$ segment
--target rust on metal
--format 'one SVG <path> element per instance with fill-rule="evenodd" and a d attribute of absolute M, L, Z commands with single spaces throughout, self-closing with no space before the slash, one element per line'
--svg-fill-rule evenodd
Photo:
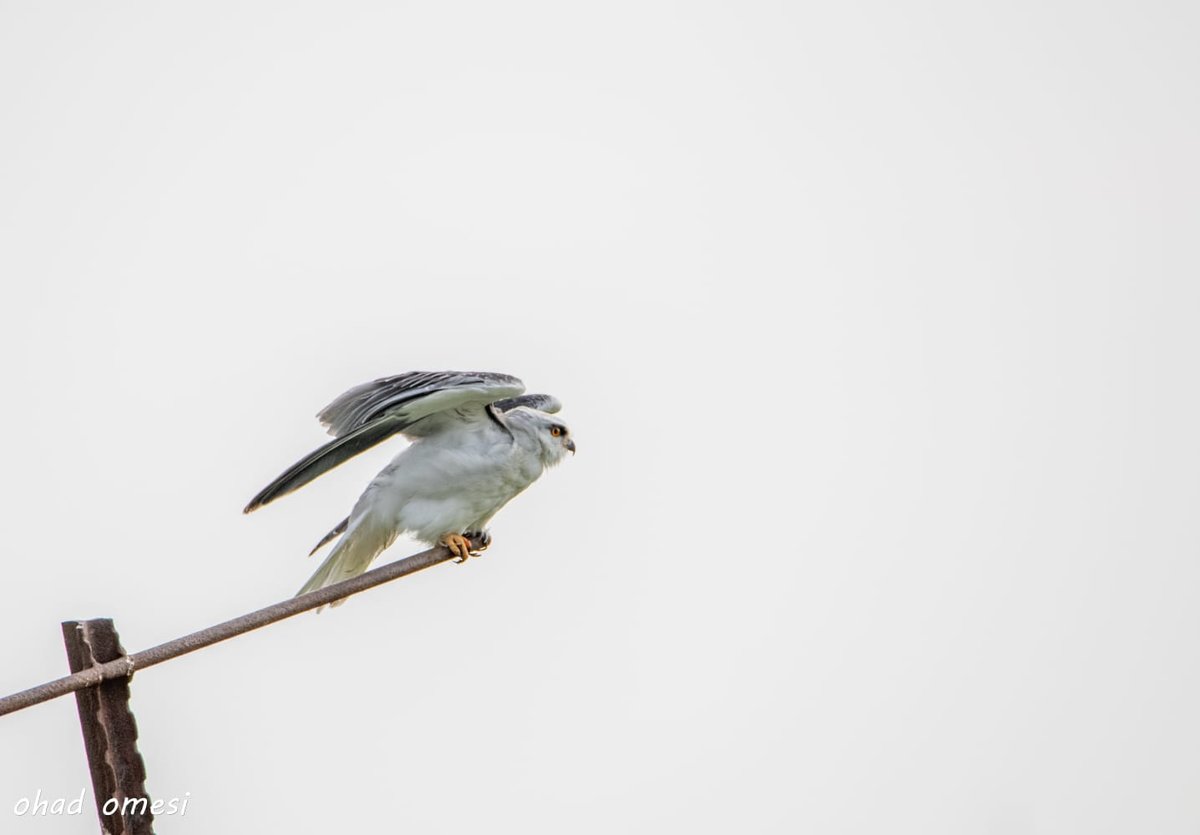
<path fill-rule="evenodd" d="M 381 566 L 349 580 L 289 599 L 128 656 L 121 655 L 106 662 L 80 668 L 70 675 L 0 698 L 0 716 L 71 693 L 95 687 L 105 682 L 128 679 L 135 672 L 295 615 L 332 603 L 373 587 L 450 560 L 453 555 L 446 547 L 439 546 Z"/>
<path fill-rule="evenodd" d="M 76 691 L 77 704 L 102 832 L 114 835 L 153 835 L 153 816 L 145 786 L 146 771 L 143 759 L 137 748 L 137 726 L 129 706 L 130 690 L 128 677 L 102 679 L 101 684 Z M 69 665 L 73 673 L 82 673 L 126 658 L 111 619 L 96 619 L 85 621 L 69 621 L 62 624 Z"/>

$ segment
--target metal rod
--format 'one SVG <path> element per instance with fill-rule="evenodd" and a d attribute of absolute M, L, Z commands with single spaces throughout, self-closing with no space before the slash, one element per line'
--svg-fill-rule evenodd
<path fill-rule="evenodd" d="M 289 599 L 145 650 L 85 669 L 68 676 L 4 697 L 0 699 L 0 716 L 114 679 L 128 678 L 135 672 L 295 615 L 342 599 L 390 581 L 419 571 L 450 559 L 453 555 L 447 548 L 439 546 L 369 571 L 359 576 L 307 594 Z"/>
<path fill-rule="evenodd" d="M 145 786 L 146 772 L 144 762 L 137 746 L 138 729 L 129 705 L 130 692 L 129 679 L 123 678 L 105 682 L 97 687 L 76 691 L 76 699 L 93 785 L 96 805 L 102 832 L 118 835 L 153 835 L 153 813 Z M 85 621 L 69 621 L 62 624 L 70 669 L 77 672 L 123 657 L 125 653 L 112 621 L 107 618 Z"/>

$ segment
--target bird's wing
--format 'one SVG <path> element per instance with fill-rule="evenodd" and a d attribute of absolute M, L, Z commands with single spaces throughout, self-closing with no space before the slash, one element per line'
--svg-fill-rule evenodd
<path fill-rule="evenodd" d="M 309 553 L 311 557 L 325 545 L 345 533 L 349 524 L 350 518 L 346 517 L 325 535 Z"/>
<path fill-rule="evenodd" d="M 410 372 L 358 386 L 344 393 L 319 413 L 318 417 L 335 439 L 302 459 L 283 473 L 251 500 L 243 511 L 248 513 L 306 484 L 339 464 L 398 433 L 419 437 L 433 434 L 455 423 L 500 420 L 486 408 L 496 400 L 516 397 L 524 391 L 524 384 L 516 377 L 488 372 Z"/>
<path fill-rule="evenodd" d="M 519 407 L 524 407 L 551 414 L 559 412 L 562 407 L 561 402 L 553 396 L 545 394 L 532 394 L 496 401 L 495 406 L 500 412 L 507 412 Z"/>
<path fill-rule="evenodd" d="M 476 417 L 483 418 L 483 407 L 490 403 L 519 395 L 524 391 L 524 384 L 513 376 L 488 372 L 409 372 L 358 386 L 342 394 L 319 413 L 318 418 L 333 436 L 340 437 L 385 414 L 393 414 L 404 418 L 405 429 L 423 418 L 441 411 L 466 409 L 477 413 Z"/>

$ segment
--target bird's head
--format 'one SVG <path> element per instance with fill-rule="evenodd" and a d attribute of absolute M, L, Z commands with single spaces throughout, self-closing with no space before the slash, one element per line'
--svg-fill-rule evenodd
<path fill-rule="evenodd" d="M 555 416 L 543 413 L 538 415 L 538 423 L 535 435 L 540 445 L 542 457 L 546 466 L 552 466 L 561 462 L 568 453 L 574 454 L 576 446 L 568 428 L 560 419 Z"/>

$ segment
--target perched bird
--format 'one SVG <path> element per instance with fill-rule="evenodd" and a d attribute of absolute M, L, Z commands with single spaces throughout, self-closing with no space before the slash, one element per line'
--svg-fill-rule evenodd
<path fill-rule="evenodd" d="M 492 539 L 486 526 L 501 508 L 576 448 L 567 426 L 554 416 L 562 405 L 550 395 L 523 395 L 526 386 L 514 376 L 487 372 L 410 372 L 360 385 L 342 394 L 317 415 L 335 439 L 294 464 L 252 499 L 243 512 L 251 512 L 295 490 L 343 462 L 394 435 L 402 434 L 413 442 L 373 479 L 348 515 L 321 540 L 311 553 L 340 536 L 332 551 L 298 594 L 307 593 L 363 573 L 377 556 L 404 532 L 427 544 L 449 547 L 459 563 L 487 548 Z"/>

